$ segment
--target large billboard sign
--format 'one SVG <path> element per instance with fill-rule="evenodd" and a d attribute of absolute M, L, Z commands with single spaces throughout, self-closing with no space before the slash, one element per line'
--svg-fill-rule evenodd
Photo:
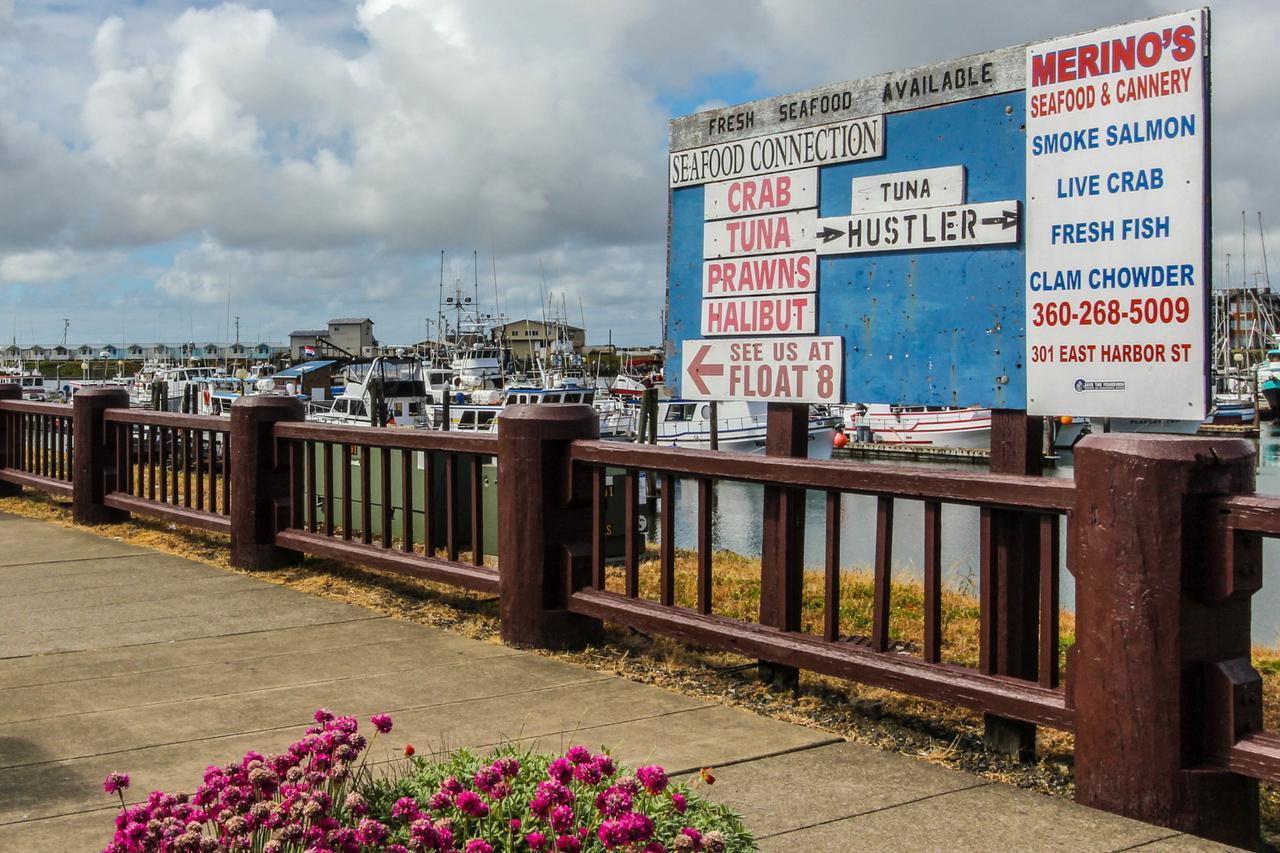
<path fill-rule="evenodd" d="M 1205 326 L 1208 307 L 1206 154 L 1208 150 L 1205 12 L 1193 11 L 1051 41 L 1027 49 L 1027 291 L 1028 411 L 1034 414 L 1078 413 L 1100 416 L 1202 419 L 1207 405 Z"/>
<path fill-rule="evenodd" d="M 1205 380 L 1204 145 L 1206 138 L 1204 39 L 1207 13 L 1194 12 L 1029 47 L 1022 46 L 686 116 L 671 123 L 669 170 L 668 357 L 679 395 L 692 398 L 990 406 L 1051 414 L 1203 417 Z M 734 369 L 736 359 L 771 352 L 782 340 L 794 344 L 781 375 L 822 375 L 824 394 L 807 381 L 773 381 L 780 365 Z M 1154 392 L 1172 381 L 1193 388 L 1176 403 Z M 817 350 L 799 345 L 802 340 L 831 341 Z"/>

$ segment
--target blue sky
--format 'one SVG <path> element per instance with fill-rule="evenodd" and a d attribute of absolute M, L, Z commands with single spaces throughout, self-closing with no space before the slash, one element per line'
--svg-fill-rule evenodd
<path fill-rule="evenodd" d="M 675 115 L 1159 14 L 1183 6 L 1156 0 L 1084 0 L 1064 6 L 996 2 L 879 4 L 825 0 L 610 3 L 502 0 L 378 0 L 265 3 L 107 2 L 0 2 L 0 195 L 0 333 L 24 341 L 61 341 L 64 316 L 72 319 L 72 338 L 218 337 L 226 333 L 228 292 L 244 338 L 275 337 L 339 316 L 368 314 L 384 341 L 413 340 L 436 310 L 440 251 L 446 251 L 446 280 L 472 281 L 472 250 L 479 251 L 482 304 L 491 309 L 495 267 L 504 314 L 540 316 L 543 286 L 565 300 L 575 321 L 581 301 L 593 342 L 656 343 L 664 291 L 667 123 Z M 1280 137 L 1280 70 L 1268 59 L 1280 37 L 1280 13 L 1272 1 L 1214 3 L 1216 271 L 1231 251 L 1240 270 L 1239 211 L 1249 210 L 1251 268 L 1260 258 L 1254 210 L 1280 221 L 1274 202 L 1279 181 L 1265 140 Z"/>

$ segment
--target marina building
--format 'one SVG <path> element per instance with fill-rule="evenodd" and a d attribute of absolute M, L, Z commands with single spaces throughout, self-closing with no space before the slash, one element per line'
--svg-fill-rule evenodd
<path fill-rule="evenodd" d="M 507 323 L 499 327 L 499 335 L 507 341 L 513 357 L 520 359 L 545 356 L 549 351 L 550 344 L 556 340 L 558 336 L 565 336 L 572 344 L 575 350 L 580 351 L 586 346 L 585 329 L 561 323 L 552 323 L 529 319 L 523 319 Z"/>

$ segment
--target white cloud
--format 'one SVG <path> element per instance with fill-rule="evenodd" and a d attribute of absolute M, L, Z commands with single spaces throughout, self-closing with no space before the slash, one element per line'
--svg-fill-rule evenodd
<path fill-rule="evenodd" d="M 234 4 L 188 9 L 185 0 L 158 0 L 146 5 L 89 4 L 48 11 L 0 0 L 0 236 L 0 282 L 87 287 L 104 256 L 161 244 L 185 244 L 169 268 L 139 272 L 151 288 L 99 289 L 121 313 L 162 305 L 193 311 L 225 304 L 228 284 L 237 302 L 307 325 L 323 314 L 387 311 L 386 329 L 402 314 L 433 313 L 434 262 L 440 248 L 455 253 L 476 246 L 495 257 L 510 306 L 537 311 L 541 257 L 552 289 L 567 291 L 571 310 L 580 293 L 595 329 L 642 324 L 635 340 L 656 339 L 664 269 L 666 97 L 700 96 L 708 105 L 725 100 L 696 87 L 710 75 L 743 76 L 770 94 L 937 60 L 1178 8 L 1176 0 L 1086 0 L 1053 8 L 1018 3 L 854 5 L 831 0 L 616 3 L 426 0 L 367 0 L 357 3 L 281 0 L 267 9 Z M 1269 0 L 1244 0 L 1224 6 L 1214 19 L 1215 191 L 1220 249 L 1239 252 L 1239 210 L 1265 210 L 1280 188 L 1266 141 L 1280 135 L 1280 114 L 1271 107 L 1280 78 L 1265 47 L 1280 39 L 1280 14 Z M 419 320 L 404 320 L 406 337 Z"/>

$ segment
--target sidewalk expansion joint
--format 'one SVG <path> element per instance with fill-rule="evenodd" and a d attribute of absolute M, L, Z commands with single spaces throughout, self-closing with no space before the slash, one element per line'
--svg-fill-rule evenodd
<path fill-rule="evenodd" d="M 825 826 L 843 821 L 890 810 L 966 791 L 994 785 L 992 781 L 982 780 L 976 783 L 949 790 L 926 795 L 896 803 L 827 819 L 810 824 L 785 830 L 781 832 L 759 836 L 757 840 L 775 838 L 818 827 Z"/>

